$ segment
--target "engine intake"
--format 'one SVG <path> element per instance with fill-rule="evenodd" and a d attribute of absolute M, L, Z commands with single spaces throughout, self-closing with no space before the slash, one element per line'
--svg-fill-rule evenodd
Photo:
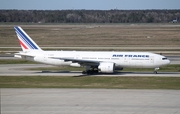
<path fill-rule="evenodd" d="M 113 73 L 115 68 L 114 69 L 115 64 L 111 62 L 101 62 L 99 66 L 98 67 L 99 70 L 103 73 Z"/>

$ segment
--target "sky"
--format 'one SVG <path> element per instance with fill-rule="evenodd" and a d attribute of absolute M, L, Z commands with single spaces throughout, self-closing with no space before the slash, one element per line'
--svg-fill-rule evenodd
<path fill-rule="evenodd" d="M 156 9 L 180 9 L 180 0 L 0 0 L 0 9 L 9 9 L 28 10 L 63 10 L 72 9 L 79 10 L 77 9 L 96 10 L 109 10 L 113 9 L 126 10 L 133 10 Z"/>

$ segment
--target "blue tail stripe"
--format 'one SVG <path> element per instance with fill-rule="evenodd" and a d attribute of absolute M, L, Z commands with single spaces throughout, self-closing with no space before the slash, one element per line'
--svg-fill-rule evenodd
<path fill-rule="evenodd" d="M 16 30 L 17 35 L 21 38 L 21 41 L 22 39 L 24 43 L 27 43 L 25 44 L 29 47 L 27 48 L 33 49 L 33 47 L 25 40 L 24 39 L 21 34 L 17 31 Z"/>
<path fill-rule="evenodd" d="M 22 39 L 28 46 L 29 48 L 34 49 L 34 47 L 32 46 L 33 45 L 29 43 L 31 42 L 28 42 L 26 37 L 24 37 L 21 31 L 21 29 L 20 31 L 18 27 L 16 27 L 16 31 L 18 34 Z"/>
<path fill-rule="evenodd" d="M 22 36 L 24 40 L 25 39 L 26 40 L 28 44 L 30 44 L 33 49 L 38 49 L 29 39 L 17 26 L 18 33 L 19 31 Z"/>
<path fill-rule="evenodd" d="M 21 37 L 29 44 L 31 45 L 33 49 L 38 49 L 29 39 L 18 27 L 15 27 L 19 34 L 20 32 L 20 35 L 23 35 Z"/>

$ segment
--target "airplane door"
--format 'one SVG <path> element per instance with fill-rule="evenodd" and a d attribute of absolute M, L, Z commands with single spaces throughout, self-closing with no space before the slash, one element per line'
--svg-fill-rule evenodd
<path fill-rule="evenodd" d="M 44 61 L 47 61 L 47 54 L 44 54 L 44 58 L 43 56 Z"/>
<path fill-rule="evenodd" d="M 124 57 L 124 63 L 128 65 L 129 65 L 130 59 L 129 57 Z"/>
<path fill-rule="evenodd" d="M 150 63 L 154 63 L 154 56 L 150 56 Z"/>

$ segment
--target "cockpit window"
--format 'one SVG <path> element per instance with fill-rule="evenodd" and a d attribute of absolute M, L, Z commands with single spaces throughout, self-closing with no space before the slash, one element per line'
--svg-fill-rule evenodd
<path fill-rule="evenodd" d="M 167 60 L 167 58 L 162 58 L 162 60 Z"/>

